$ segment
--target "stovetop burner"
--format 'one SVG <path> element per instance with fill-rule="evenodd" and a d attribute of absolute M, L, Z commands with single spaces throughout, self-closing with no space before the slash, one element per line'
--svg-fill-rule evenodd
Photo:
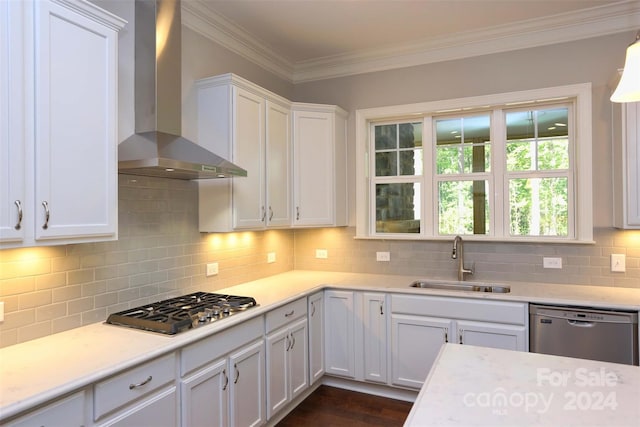
<path fill-rule="evenodd" d="M 249 297 L 200 292 L 190 294 L 164 300 L 130 309 L 109 315 L 107 323 L 172 335 L 182 331 L 216 321 L 257 305 L 255 298 Z"/>

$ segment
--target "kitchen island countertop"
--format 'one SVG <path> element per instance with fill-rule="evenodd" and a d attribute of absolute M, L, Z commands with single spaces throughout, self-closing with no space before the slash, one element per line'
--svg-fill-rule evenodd
<path fill-rule="evenodd" d="M 330 272 L 295 270 L 212 292 L 252 296 L 258 301 L 259 306 L 218 322 L 173 336 L 169 336 L 99 323 L 93 324 L 0 349 L 0 421 L 33 407 L 101 380 L 118 372 L 172 351 L 250 319 L 296 299 L 325 288 L 383 291 L 416 295 L 434 295 L 454 297 L 586 306 L 639 311 L 640 307 L 640 289 L 529 283 L 509 283 L 512 292 L 505 294 L 482 293 L 410 288 L 409 283 L 425 277 L 392 275 Z"/>
<path fill-rule="evenodd" d="M 444 344 L 429 374 L 405 423 L 405 427 L 432 426 L 636 426 L 640 423 L 640 367 L 572 358 L 453 344 Z"/>

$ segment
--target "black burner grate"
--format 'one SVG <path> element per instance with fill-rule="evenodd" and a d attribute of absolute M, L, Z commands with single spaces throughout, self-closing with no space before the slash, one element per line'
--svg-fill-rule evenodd
<path fill-rule="evenodd" d="M 109 315 L 107 323 L 172 335 L 191 328 L 227 317 L 235 312 L 240 311 L 256 306 L 255 298 L 249 297 L 201 292 L 196 292 L 191 294 L 168 299 L 133 308 Z"/>

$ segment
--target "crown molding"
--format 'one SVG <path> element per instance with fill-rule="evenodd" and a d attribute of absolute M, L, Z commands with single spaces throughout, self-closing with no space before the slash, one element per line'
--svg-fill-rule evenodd
<path fill-rule="evenodd" d="M 640 2 L 636 0 L 628 0 L 578 11 L 497 26 L 482 30 L 455 34 L 412 43 L 398 44 L 295 63 L 288 60 L 254 37 L 247 31 L 197 1 L 182 2 L 183 20 L 184 25 L 271 72 L 295 84 L 326 79 L 394 69 L 542 46 L 637 30 L 640 28 Z"/>
<path fill-rule="evenodd" d="M 207 7 L 204 3 L 197 1 L 181 1 L 182 22 L 184 26 L 213 41 L 244 58 L 255 63 L 270 72 L 290 82 L 293 82 L 294 64 L 263 43 L 241 27 Z"/>

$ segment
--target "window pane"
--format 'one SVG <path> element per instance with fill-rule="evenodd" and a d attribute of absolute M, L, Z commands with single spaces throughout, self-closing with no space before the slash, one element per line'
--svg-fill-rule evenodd
<path fill-rule="evenodd" d="M 423 161 L 422 154 L 422 150 L 404 150 L 399 152 L 400 162 L 400 175 L 422 175 L 423 170 L 422 169 Z"/>
<path fill-rule="evenodd" d="M 375 154 L 376 166 L 376 176 L 397 176 L 397 154 L 396 150 L 391 152 L 379 152 Z"/>
<path fill-rule="evenodd" d="M 400 176 L 421 175 L 423 172 L 422 161 L 422 122 L 414 123 L 401 123 L 375 126 L 375 176 Z"/>
<path fill-rule="evenodd" d="M 399 125 L 399 148 L 409 148 L 422 147 L 422 123 L 418 122 L 416 123 L 405 123 Z"/>
<path fill-rule="evenodd" d="M 439 206 L 438 231 L 440 235 L 466 234 L 489 234 L 489 199 L 488 182 L 484 180 L 468 181 L 444 181 L 439 183 L 438 188 Z"/>
<path fill-rule="evenodd" d="M 565 176 L 556 178 L 528 178 L 509 179 L 509 186 L 510 231 L 511 235 L 526 236 L 568 236 L 568 180 Z"/>
<path fill-rule="evenodd" d="M 568 107 L 539 110 L 506 112 L 507 136 L 507 145 L 506 149 L 507 161 L 507 167 L 509 171 L 561 170 L 569 168 Z"/>
<path fill-rule="evenodd" d="M 459 149 L 456 147 L 437 147 L 436 161 L 437 163 L 437 174 L 453 174 L 458 173 L 459 169 L 458 163 L 459 155 Z"/>
<path fill-rule="evenodd" d="M 420 223 L 421 215 L 420 208 L 421 204 L 420 199 L 420 187 L 419 183 L 396 183 L 392 184 L 376 184 L 376 233 L 420 233 Z"/>
<path fill-rule="evenodd" d="M 393 149 L 397 148 L 396 142 L 397 140 L 397 127 L 395 123 L 390 125 L 385 125 L 375 126 L 375 149 L 378 150 Z"/>
<path fill-rule="evenodd" d="M 490 153 L 490 117 L 487 113 L 483 115 L 464 117 L 452 119 L 439 119 L 435 121 L 436 143 L 436 169 L 438 174 L 452 174 L 482 172 L 490 171 L 491 158 Z"/>

